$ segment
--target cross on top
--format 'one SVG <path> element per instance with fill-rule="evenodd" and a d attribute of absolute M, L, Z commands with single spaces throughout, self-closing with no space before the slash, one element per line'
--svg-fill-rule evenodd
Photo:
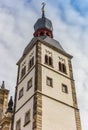
<path fill-rule="evenodd" d="M 44 8 L 46 4 L 44 1 L 42 4 L 42 16 L 43 18 L 45 16 L 44 11 L 45 13 Z"/>

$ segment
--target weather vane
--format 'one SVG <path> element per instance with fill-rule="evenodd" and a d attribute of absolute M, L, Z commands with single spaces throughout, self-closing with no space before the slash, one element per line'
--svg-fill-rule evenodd
<path fill-rule="evenodd" d="M 44 1 L 42 4 L 42 17 L 45 17 L 44 11 L 45 13 L 44 8 L 46 4 Z"/>

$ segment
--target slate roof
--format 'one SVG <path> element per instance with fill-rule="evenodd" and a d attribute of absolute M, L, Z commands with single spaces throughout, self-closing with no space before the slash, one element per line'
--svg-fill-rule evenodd
<path fill-rule="evenodd" d="M 26 55 L 29 50 L 29 47 L 30 49 L 32 45 L 33 47 L 33 45 L 37 40 L 37 38 L 35 37 L 33 38 L 32 39 L 29 43 L 25 48 L 23 52 L 23 56 Z"/>
<path fill-rule="evenodd" d="M 44 17 L 40 18 L 39 18 L 35 24 L 34 26 L 34 30 L 37 31 L 39 29 L 46 28 L 52 31 L 53 31 L 52 22 L 48 19 Z"/>
<path fill-rule="evenodd" d="M 26 47 L 24 50 L 23 55 L 23 56 L 26 55 L 29 50 L 30 47 L 31 49 L 31 45 L 32 47 L 34 43 L 38 40 L 42 41 L 40 42 L 45 42 L 46 44 L 51 45 L 51 46 L 56 48 L 64 52 L 66 51 L 62 48 L 62 47 L 59 42 L 47 36 L 43 36 L 41 37 L 34 37 Z"/>
<path fill-rule="evenodd" d="M 47 36 L 47 37 L 42 38 L 43 40 L 44 41 L 50 45 L 53 45 L 51 46 L 55 47 L 60 50 L 64 51 L 64 50 L 60 44 L 59 42 L 54 39 Z"/>
<path fill-rule="evenodd" d="M 54 39 L 47 36 L 42 36 L 40 37 L 36 37 L 32 38 L 32 39 L 29 43 L 25 48 L 23 52 L 23 54 L 19 61 L 17 62 L 17 66 L 22 60 L 23 58 L 24 60 L 25 55 L 28 53 L 33 46 L 35 44 L 36 44 L 37 41 L 39 41 L 44 44 L 48 46 L 53 48 L 54 49 L 55 49 L 61 53 L 62 54 L 70 58 L 72 58 L 72 56 L 65 51 L 62 47 L 58 41 L 54 40 Z"/>

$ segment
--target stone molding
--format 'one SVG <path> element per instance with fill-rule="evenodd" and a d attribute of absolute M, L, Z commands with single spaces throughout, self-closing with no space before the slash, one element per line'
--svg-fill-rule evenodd
<path fill-rule="evenodd" d="M 78 109 L 74 109 L 75 114 L 76 126 L 77 130 L 81 130 L 81 125 L 79 112 L 78 107 L 76 95 L 75 84 L 73 80 L 71 80 L 71 84 L 72 92 L 73 103 L 73 107 L 77 108 Z M 69 59 L 68 62 L 69 68 L 70 78 L 74 79 L 73 78 L 73 74 L 72 69 L 71 59 Z"/>
<path fill-rule="evenodd" d="M 33 113 L 33 130 L 42 130 L 42 95 L 38 93 L 36 93 L 34 97 Z M 42 69 L 41 65 L 38 64 L 41 63 L 41 43 L 37 42 L 36 45 L 36 59 L 35 74 L 35 90 L 33 91 L 42 91 Z"/>

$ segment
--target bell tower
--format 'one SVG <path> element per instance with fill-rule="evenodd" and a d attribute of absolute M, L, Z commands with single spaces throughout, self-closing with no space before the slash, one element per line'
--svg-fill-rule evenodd
<path fill-rule="evenodd" d="M 27 46 L 25 48 L 23 52 L 23 54 L 17 63 L 18 67 L 18 72 L 16 89 L 15 94 L 14 118 L 13 123 L 13 130 L 29 130 L 27 129 L 34 130 L 81 130 L 81 126 L 79 112 L 76 96 L 75 85 L 73 75 L 72 66 L 71 62 L 72 56 L 65 51 L 61 45 L 57 40 L 53 39 L 53 31 L 52 22 L 48 19 L 45 16 L 44 8 L 45 4 L 43 2 L 42 13 L 42 17 L 38 19 L 34 26 L 34 36 Z"/>
<path fill-rule="evenodd" d="M 5 87 L 5 82 L 3 80 L 0 90 L 0 121 L 1 121 L 6 111 L 8 104 L 8 103 L 9 89 L 8 91 Z"/>

